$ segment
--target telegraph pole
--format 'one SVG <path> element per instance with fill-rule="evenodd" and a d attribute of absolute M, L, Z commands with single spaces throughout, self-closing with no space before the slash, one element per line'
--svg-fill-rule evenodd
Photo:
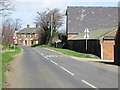
<path fill-rule="evenodd" d="M 51 37 L 52 39 L 53 27 L 53 15 L 51 13 Z"/>

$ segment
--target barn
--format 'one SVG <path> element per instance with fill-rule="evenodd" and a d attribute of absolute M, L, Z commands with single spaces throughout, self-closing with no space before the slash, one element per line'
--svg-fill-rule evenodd
<path fill-rule="evenodd" d="M 67 18 L 66 23 L 66 28 L 68 39 L 69 50 L 70 49 L 80 52 L 89 53 L 90 53 L 94 54 L 98 56 L 102 59 L 106 59 L 113 60 L 114 58 L 114 47 L 115 43 L 114 40 L 116 33 L 118 25 L 118 8 L 116 7 L 91 7 L 73 6 L 69 6 L 67 7 L 66 18 Z M 87 51 L 86 48 L 86 39 L 84 37 L 85 33 L 84 32 L 86 28 L 89 29 L 89 37 L 87 41 Z"/>

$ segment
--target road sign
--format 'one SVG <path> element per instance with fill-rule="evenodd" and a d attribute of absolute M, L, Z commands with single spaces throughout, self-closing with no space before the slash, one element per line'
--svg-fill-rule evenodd
<path fill-rule="evenodd" d="M 87 34 L 84 35 L 85 40 L 86 38 L 89 39 L 89 35 Z"/>
<path fill-rule="evenodd" d="M 86 28 L 84 32 L 87 33 L 89 33 L 89 29 Z"/>
<path fill-rule="evenodd" d="M 87 39 L 89 39 L 89 34 L 88 36 L 89 31 L 87 27 L 84 32 L 85 33 L 84 38 L 85 40 L 86 38 L 86 51 L 88 47 L 87 44 Z"/>

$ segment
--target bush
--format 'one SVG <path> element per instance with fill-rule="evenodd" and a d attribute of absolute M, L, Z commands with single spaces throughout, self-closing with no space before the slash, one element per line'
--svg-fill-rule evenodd
<path fill-rule="evenodd" d="M 35 47 L 40 45 L 38 44 L 35 44 L 31 45 L 31 47 Z"/>

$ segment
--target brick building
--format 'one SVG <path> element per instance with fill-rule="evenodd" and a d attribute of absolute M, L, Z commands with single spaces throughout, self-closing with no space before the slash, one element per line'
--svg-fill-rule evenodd
<path fill-rule="evenodd" d="M 102 40 L 103 40 L 101 43 L 103 50 L 101 54 L 103 54 L 103 59 L 107 59 L 114 60 L 114 52 L 115 40 L 115 36 L 117 31 L 117 27 L 116 29 L 105 35 Z"/>
<path fill-rule="evenodd" d="M 39 39 L 38 34 L 37 32 L 41 29 L 36 26 L 35 28 L 31 28 L 30 25 L 27 25 L 27 28 L 23 28 L 22 30 L 16 32 L 17 38 L 17 44 L 30 46 L 34 44 L 38 44 Z"/>

